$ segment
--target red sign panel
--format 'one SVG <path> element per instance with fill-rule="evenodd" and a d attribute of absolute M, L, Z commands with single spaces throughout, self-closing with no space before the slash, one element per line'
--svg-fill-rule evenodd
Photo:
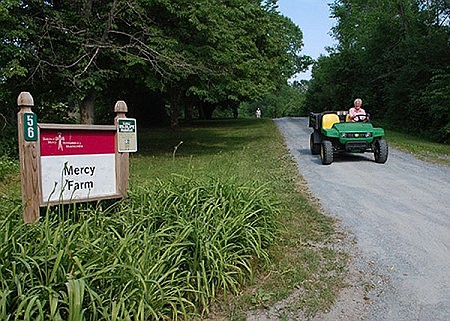
<path fill-rule="evenodd" d="M 108 154 L 115 153 L 115 131 L 99 130 L 95 131 L 89 130 L 72 130 L 50 129 L 40 129 L 40 146 L 41 156 L 52 156 L 75 155 L 98 154 Z"/>

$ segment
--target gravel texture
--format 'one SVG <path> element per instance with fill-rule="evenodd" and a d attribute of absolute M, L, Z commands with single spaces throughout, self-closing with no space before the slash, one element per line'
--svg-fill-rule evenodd
<path fill-rule="evenodd" d="M 409 154 L 390 148 L 388 160 L 385 164 L 375 164 L 372 153 L 339 155 L 331 165 L 321 165 L 320 155 L 310 155 L 309 137 L 312 130 L 308 125 L 308 118 L 283 118 L 274 120 L 285 138 L 286 144 L 310 190 L 319 200 L 325 212 L 339 221 L 341 226 L 351 237 L 355 244 L 351 249 L 354 258 L 351 264 L 348 281 L 351 285 L 343 290 L 338 301 L 332 310 L 313 319 L 317 320 L 450 320 L 450 168 L 422 161 Z M 249 320 L 278 320 L 277 316 L 268 314 L 249 317 Z M 302 320 L 303 316 L 290 316 L 291 320 Z"/>

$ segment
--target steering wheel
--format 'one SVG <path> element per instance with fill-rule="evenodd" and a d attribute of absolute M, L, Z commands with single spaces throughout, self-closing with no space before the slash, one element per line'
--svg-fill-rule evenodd
<path fill-rule="evenodd" d="M 369 115 L 365 114 L 364 114 L 360 113 L 362 114 L 357 114 L 353 117 L 353 121 L 356 122 L 367 122 L 368 120 Z"/>

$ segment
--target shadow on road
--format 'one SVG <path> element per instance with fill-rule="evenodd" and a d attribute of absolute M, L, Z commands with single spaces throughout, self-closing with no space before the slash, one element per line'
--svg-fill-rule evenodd
<path fill-rule="evenodd" d="M 367 153 L 363 154 L 363 153 L 359 154 L 351 153 L 343 153 L 341 154 L 334 154 L 333 162 L 339 163 L 342 162 L 375 162 L 372 156 L 372 154 Z M 311 162 L 319 164 L 321 164 L 321 162 L 320 155 L 311 155 L 311 151 L 307 148 L 302 148 L 304 149 L 298 149 L 296 150 L 299 154 L 308 156 L 309 154 L 311 157 Z"/>

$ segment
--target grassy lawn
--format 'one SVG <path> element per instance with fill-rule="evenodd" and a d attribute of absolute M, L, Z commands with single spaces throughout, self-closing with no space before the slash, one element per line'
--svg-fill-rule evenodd
<path fill-rule="evenodd" d="M 450 144 L 442 144 L 431 142 L 428 140 L 422 138 L 416 137 L 406 134 L 397 132 L 390 130 L 386 130 L 386 138 L 391 146 L 395 147 L 403 151 L 411 153 L 415 155 L 420 159 L 437 163 L 445 165 L 450 165 Z"/>
<path fill-rule="evenodd" d="M 334 248 L 337 238 L 332 219 L 323 215 L 292 160 L 274 123 L 269 119 L 200 121 L 175 131 L 166 128 L 140 129 L 138 135 L 139 149 L 130 158 L 130 197 L 116 205 L 99 203 L 70 207 L 55 207 L 44 212 L 41 224 L 29 226 L 21 222 L 20 180 L 17 163 L 0 158 L 0 281 L 0 319 L 12 318 L 17 313 L 24 320 L 78 320 L 81 312 L 90 320 L 119 320 L 131 315 L 147 319 L 199 319 L 208 316 L 230 320 L 245 320 L 246 311 L 271 305 L 287 297 L 294 291 L 302 293 L 289 307 L 309 317 L 333 305 L 346 273 L 348 254 Z M 387 136 L 390 145 L 448 164 L 449 146 L 429 143 L 388 131 Z"/>
<path fill-rule="evenodd" d="M 210 177 L 226 181 L 231 179 L 238 184 L 244 184 L 248 182 L 267 187 L 278 202 L 280 213 L 276 220 L 281 224 L 276 240 L 269 248 L 270 261 L 258 267 L 253 283 L 242 289 L 241 295 L 228 298 L 230 304 L 223 303 L 219 306 L 228 316 L 239 320 L 245 310 L 251 308 L 268 306 L 288 296 L 295 289 L 303 287 L 305 294 L 294 308 L 298 308 L 309 314 L 313 314 L 330 306 L 335 298 L 337 289 L 342 286 L 342 276 L 345 269 L 346 254 L 337 252 L 323 245 L 333 242 L 334 233 L 332 220 L 319 213 L 317 205 L 310 197 L 304 182 L 298 173 L 296 165 L 288 154 L 282 138 L 273 121 L 266 120 L 251 120 L 200 122 L 175 132 L 165 129 L 152 129 L 143 131 L 139 137 L 139 153 L 133 156 L 131 161 L 132 185 L 153 182 L 159 179 L 166 180 L 175 174 L 204 179 Z"/>

